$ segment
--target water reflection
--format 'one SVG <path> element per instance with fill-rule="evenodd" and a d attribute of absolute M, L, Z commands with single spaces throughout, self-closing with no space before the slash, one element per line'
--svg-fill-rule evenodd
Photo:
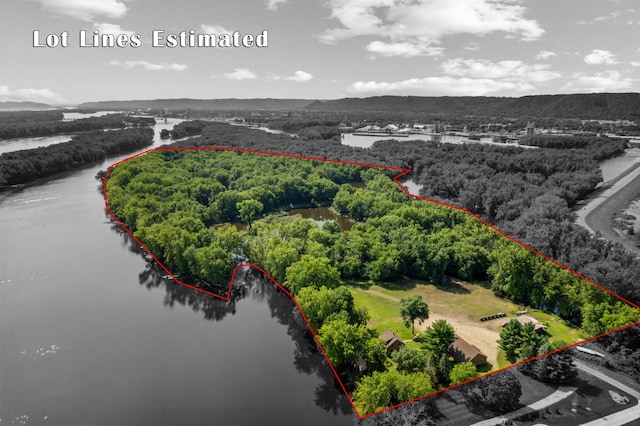
<path fill-rule="evenodd" d="M 318 226 L 321 230 L 325 222 L 329 221 L 333 221 L 337 222 L 342 232 L 350 230 L 354 223 L 354 222 L 346 217 L 339 214 L 327 206 L 320 206 L 322 207 L 305 208 L 301 208 L 289 210 L 286 213 L 291 216 L 298 215 L 305 219 L 312 219 Z"/>
<path fill-rule="evenodd" d="M 165 292 L 163 306 L 172 308 L 177 304 L 190 307 L 194 312 L 202 312 L 204 320 L 219 321 L 238 313 L 238 303 L 244 299 L 267 304 L 272 318 L 286 327 L 287 332 L 294 344 L 294 365 L 297 371 L 311 376 L 315 375 L 321 380 L 315 391 L 315 404 L 333 415 L 354 416 L 353 410 L 331 370 L 326 359 L 319 350 L 312 334 L 303 319 L 293 300 L 259 271 L 250 267 L 242 267 L 236 274 L 231 290 L 229 301 L 225 301 L 212 296 L 165 279 L 163 270 L 154 263 L 148 263 L 146 268 L 139 273 L 139 283 L 147 289 L 162 288 Z M 120 226 L 114 224 L 112 228 L 123 237 L 123 242 L 132 252 L 142 255 L 144 251 L 131 236 L 124 232 Z M 269 347 L 263 347 L 260 356 L 268 357 L 273 356 Z"/>

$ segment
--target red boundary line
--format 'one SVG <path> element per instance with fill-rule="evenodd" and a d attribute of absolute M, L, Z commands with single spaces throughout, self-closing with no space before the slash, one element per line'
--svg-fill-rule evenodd
<path fill-rule="evenodd" d="M 393 177 L 394 182 L 410 197 L 459 211 L 469 215 L 502 236 L 587 282 L 606 292 L 640 311 L 640 307 L 611 291 L 510 236 L 467 209 L 435 200 L 418 196 L 408 192 L 398 179 L 412 172 L 411 169 L 379 165 L 313 157 L 239 148 L 217 147 L 187 147 L 185 148 L 152 148 L 119 161 L 111 165 L 102 180 L 105 208 L 110 215 L 177 284 L 226 301 L 230 299 L 232 286 L 237 272 L 241 267 L 251 267 L 261 272 L 277 287 L 293 300 L 333 373 L 336 379 L 358 418 L 362 420 L 411 403 L 458 387 L 488 376 L 493 375 L 512 368 L 599 338 L 640 324 L 640 322 L 633 323 L 535 357 L 486 374 L 395 405 L 365 416 L 360 415 L 352 399 L 334 367 L 330 361 L 316 334 L 294 296 L 263 269 L 258 265 L 247 263 L 237 265 L 232 272 L 228 291 L 226 297 L 180 281 L 175 276 L 127 227 L 109 208 L 107 196 L 107 180 L 113 168 L 120 164 L 154 151 L 222 151 L 243 152 L 262 155 L 268 155 L 357 166 L 399 171 L 400 173 Z"/>

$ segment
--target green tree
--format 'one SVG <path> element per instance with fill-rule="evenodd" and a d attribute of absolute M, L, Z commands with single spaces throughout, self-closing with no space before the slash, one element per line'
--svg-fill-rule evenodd
<path fill-rule="evenodd" d="M 354 402 L 360 414 L 365 415 L 370 414 L 383 409 L 433 392 L 433 386 L 428 375 L 420 373 L 404 374 L 394 370 L 390 370 L 383 372 L 374 372 L 371 376 L 366 376 L 358 383 L 353 395 Z"/>
<path fill-rule="evenodd" d="M 442 318 L 433 322 L 426 330 L 423 340 L 424 342 L 423 346 L 431 352 L 437 355 L 442 353 L 446 353 L 448 349 L 455 340 L 455 331 L 452 325 Z"/>
<path fill-rule="evenodd" d="M 472 379 L 477 377 L 477 371 L 476 367 L 473 363 L 469 362 L 465 362 L 454 365 L 451 370 L 449 376 L 451 385 L 464 382 Z"/>
<path fill-rule="evenodd" d="M 318 334 L 318 338 L 326 354 L 334 367 L 351 369 L 355 366 L 362 354 L 366 353 L 372 336 L 369 331 L 364 325 L 358 324 L 348 324 L 344 318 L 339 318 L 325 323 L 320 329 Z"/>
<path fill-rule="evenodd" d="M 518 349 L 520 348 L 521 342 L 521 337 L 522 325 L 518 320 L 512 319 L 503 327 L 500 333 L 500 338 L 498 341 L 499 346 L 505 351 L 507 358 L 514 360 Z"/>
<path fill-rule="evenodd" d="M 427 303 L 424 302 L 421 295 L 413 295 L 400 299 L 401 306 L 400 311 L 401 316 L 404 322 L 407 327 L 411 326 L 412 334 L 415 334 L 414 329 L 414 323 L 416 319 L 425 320 L 429 318 L 429 309 Z"/>
<path fill-rule="evenodd" d="M 424 371 L 427 363 L 427 359 L 425 354 L 417 350 L 411 348 L 405 345 L 400 348 L 399 350 L 392 353 L 391 357 L 395 363 L 396 362 L 398 371 L 409 373 Z"/>
<path fill-rule="evenodd" d="M 338 286 L 340 282 L 340 276 L 338 271 L 335 267 L 331 265 L 328 258 L 320 257 L 315 257 L 308 255 L 303 255 L 298 262 L 294 263 L 286 269 L 286 284 L 292 293 L 296 294 L 304 287 L 312 286 L 318 288 L 325 286 L 328 288 L 334 288 Z"/>
<path fill-rule="evenodd" d="M 521 327 L 520 334 L 520 341 L 518 353 L 519 355 L 518 360 L 522 361 L 530 359 L 538 354 L 539 349 L 546 339 L 544 336 L 537 334 L 533 323 L 527 323 Z"/>
<path fill-rule="evenodd" d="M 247 199 L 237 203 L 236 207 L 239 213 L 240 217 L 242 221 L 247 223 L 250 229 L 251 225 L 251 222 L 262 212 L 264 207 L 261 202 L 253 199 Z"/>
<path fill-rule="evenodd" d="M 355 306 L 353 296 L 347 288 L 343 286 L 332 289 L 323 286 L 318 289 L 314 287 L 306 287 L 301 289 L 295 297 L 310 324 L 314 330 L 319 330 L 325 322 L 329 321 L 335 318 L 341 318 L 351 324 L 357 324 L 366 325 L 368 318 L 367 310 L 358 310 Z"/>

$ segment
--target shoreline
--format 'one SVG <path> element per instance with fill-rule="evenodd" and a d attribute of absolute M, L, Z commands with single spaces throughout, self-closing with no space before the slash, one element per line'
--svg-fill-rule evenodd
<path fill-rule="evenodd" d="M 627 169 L 617 177 L 594 192 L 584 205 L 577 211 L 577 218 L 575 223 L 583 227 L 592 233 L 597 234 L 609 241 L 621 243 L 629 251 L 640 257 L 640 247 L 633 244 L 625 238 L 617 233 L 613 227 L 613 218 L 616 213 L 623 210 L 635 199 L 640 195 L 640 163 L 636 163 Z"/>

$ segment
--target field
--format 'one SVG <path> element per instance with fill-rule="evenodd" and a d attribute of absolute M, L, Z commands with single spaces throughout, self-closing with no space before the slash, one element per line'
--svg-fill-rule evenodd
<path fill-rule="evenodd" d="M 487 356 L 489 365 L 479 369 L 485 373 L 510 365 L 497 345 L 502 323 L 516 317 L 514 312 L 526 310 L 525 306 L 516 304 L 506 299 L 495 296 L 492 291 L 480 283 L 474 283 L 453 279 L 448 286 L 437 286 L 424 282 L 406 279 L 398 282 L 369 284 L 361 283 L 352 283 L 349 288 L 354 296 L 356 306 L 367 308 L 371 317 L 368 326 L 380 333 L 386 329 L 391 329 L 400 335 L 405 341 L 412 339 L 410 327 L 406 327 L 400 315 L 400 299 L 418 293 L 428 305 L 430 310 L 429 320 L 419 323 L 417 320 L 415 326 L 416 332 L 423 332 L 434 320 L 445 319 L 454 326 L 458 335 L 479 348 Z M 579 341 L 579 330 L 568 327 L 561 319 L 546 313 L 530 309 L 527 314 L 546 324 L 551 341 L 562 339 L 569 344 Z M 480 317 L 498 313 L 503 311 L 508 317 L 484 322 L 479 321 Z M 408 342 L 409 346 L 420 347 L 416 342 Z"/>

